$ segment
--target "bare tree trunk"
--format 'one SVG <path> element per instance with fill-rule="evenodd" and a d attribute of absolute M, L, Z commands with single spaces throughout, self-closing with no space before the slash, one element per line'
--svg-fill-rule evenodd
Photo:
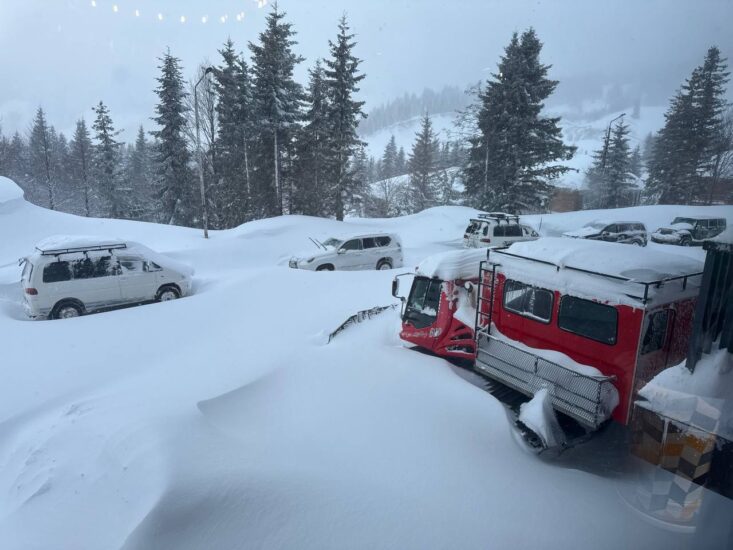
<path fill-rule="evenodd" d="M 274 130 L 274 138 L 273 142 L 274 146 L 274 188 L 276 200 L 276 207 L 280 215 L 282 215 L 283 208 L 279 177 L 278 141 L 277 130 Z"/>

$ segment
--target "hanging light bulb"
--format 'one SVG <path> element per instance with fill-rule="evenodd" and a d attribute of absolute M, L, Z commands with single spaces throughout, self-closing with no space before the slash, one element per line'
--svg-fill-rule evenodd
<path fill-rule="evenodd" d="M 160 21 L 164 20 L 163 19 L 163 15 L 162 13 L 158 13 L 157 18 Z"/>
<path fill-rule="evenodd" d="M 204 24 L 206 24 L 208 20 L 208 16 L 206 15 L 205 15 L 201 18 L 201 22 Z"/>
<path fill-rule="evenodd" d="M 117 4 L 113 4 L 112 6 L 112 10 L 115 14 L 116 13 L 120 10 L 119 9 Z"/>
<path fill-rule="evenodd" d="M 183 14 L 180 18 L 180 23 L 184 24 L 185 22 L 186 24 L 186 18 Z"/>
<path fill-rule="evenodd" d="M 96 8 L 97 6 L 96 0 L 91 0 L 90 5 L 91 3 L 91 7 Z"/>
<path fill-rule="evenodd" d="M 139 9 L 135 9 L 134 13 L 136 17 L 140 17 L 140 13 Z"/>
<path fill-rule="evenodd" d="M 220 21 L 222 24 L 226 22 L 227 16 L 221 16 L 220 19 Z"/>

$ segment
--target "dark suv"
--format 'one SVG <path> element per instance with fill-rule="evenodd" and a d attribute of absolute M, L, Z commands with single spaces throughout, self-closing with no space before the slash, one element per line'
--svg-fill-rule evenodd
<path fill-rule="evenodd" d="M 703 241 L 713 238 L 723 232 L 727 226 L 726 218 L 700 217 L 676 217 L 668 227 L 661 227 L 651 235 L 652 241 L 657 243 L 682 245 L 683 246 L 701 245 Z"/>
<path fill-rule="evenodd" d="M 646 246 L 648 239 L 648 235 L 644 224 L 637 222 L 618 222 L 596 221 L 587 224 L 578 230 L 563 233 L 563 236 L 575 238 L 580 238 L 630 244 L 641 246 Z"/>

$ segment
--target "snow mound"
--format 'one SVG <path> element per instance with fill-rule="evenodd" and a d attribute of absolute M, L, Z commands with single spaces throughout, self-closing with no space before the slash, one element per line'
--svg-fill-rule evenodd
<path fill-rule="evenodd" d="M 24 191 L 14 182 L 6 177 L 0 176 L 0 204 L 24 198 Z"/>
<path fill-rule="evenodd" d="M 428 257 L 419 264 L 416 270 L 417 274 L 425 276 L 438 278 L 443 280 L 472 279 L 478 278 L 479 272 L 479 263 L 487 258 L 487 250 L 482 248 L 480 249 L 470 249 L 444 252 Z"/>
<path fill-rule="evenodd" d="M 537 392 L 529 402 L 523 403 L 520 407 L 519 421 L 539 436 L 543 443 L 547 447 L 554 447 L 562 445 L 566 440 L 564 434 L 557 420 L 552 404 L 548 390 L 544 388 Z"/>

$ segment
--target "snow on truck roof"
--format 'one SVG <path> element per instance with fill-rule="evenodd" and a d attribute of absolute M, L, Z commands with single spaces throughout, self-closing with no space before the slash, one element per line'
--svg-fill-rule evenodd
<path fill-rule="evenodd" d="M 487 249 L 483 248 L 476 249 L 465 249 L 440 253 L 428 257 L 419 264 L 416 269 L 416 274 L 433 278 L 438 278 L 443 280 L 474 279 L 478 278 L 479 274 L 479 265 L 482 260 L 486 260 L 487 256 Z"/>
<path fill-rule="evenodd" d="M 703 262 L 672 252 L 594 240 L 576 240 L 548 237 L 539 240 L 515 243 L 505 250 L 492 251 L 489 257 L 492 262 L 498 264 L 505 275 L 512 276 L 523 282 L 557 289 L 564 293 L 637 305 L 645 290 L 643 284 L 649 284 L 649 297 L 657 302 L 664 301 L 664 285 L 651 283 L 662 283 L 670 279 L 700 274 L 703 269 Z M 674 285 L 674 299 L 681 298 L 681 293 L 696 295 L 700 282 L 700 276 L 684 282 L 684 292 L 681 283 Z"/>

